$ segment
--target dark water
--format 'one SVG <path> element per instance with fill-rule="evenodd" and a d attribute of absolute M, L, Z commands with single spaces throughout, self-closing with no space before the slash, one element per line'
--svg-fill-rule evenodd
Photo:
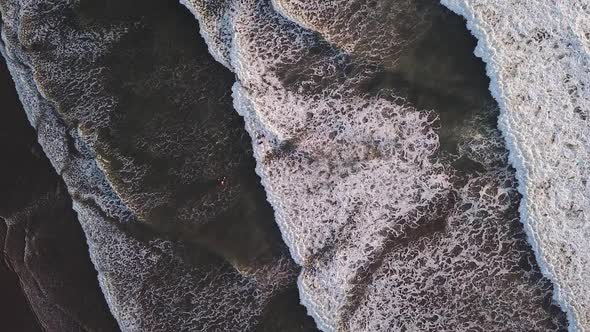
<path fill-rule="evenodd" d="M 88 329 L 109 332 L 119 331 L 116 323 L 110 313 L 98 285 L 97 274 L 90 260 L 85 236 L 72 209 L 72 203 L 61 180 L 37 143 L 37 136 L 27 119 L 3 60 L 0 65 L 0 249 L 0 309 L 2 320 L 0 329 L 4 331 L 47 331 Z"/>
<path fill-rule="evenodd" d="M 8 266 L 5 262 L 3 255 L 0 255 L 0 294 L 2 294 L 0 301 L 0 310 L 2 313 L 2 319 L 1 326 L 8 331 L 37 332 L 42 330 L 23 293 L 17 276 Z M 0 245 L 2 245 L 5 234 L 5 225 L 4 220 L 0 220 Z"/>
<path fill-rule="evenodd" d="M 279 290 L 263 313 L 259 331 L 289 330 L 296 331 L 314 331 L 313 323 L 300 304 L 295 285 L 295 266 L 289 259 L 258 178 L 255 173 L 250 141 L 240 117 L 232 111 L 230 91 L 234 76 L 211 58 L 203 41 L 199 39 L 197 23 L 178 3 L 148 1 L 138 7 L 127 1 L 107 1 L 98 5 L 92 2 L 82 2 L 76 10 L 62 13 L 68 23 L 61 27 L 75 34 L 95 29 L 110 29 L 114 23 L 131 26 L 128 33 L 97 61 L 88 60 L 95 55 L 76 48 L 79 40 L 61 40 L 71 51 L 77 65 L 71 67 L 63 57 L 52 58 L 49 51 L 35 54 L 67 71 L 86 72 L 99 66 L 107 72 L 97 77 L 99 91 L 89 97 L 71 72 L 58 80 L 46 79 L 54 73 L 46 68 L 39 68 L 38 82 L 59 105 L 60 115 L 69 126 L 77 125 L 83 132 L 95 134 L 90 143 L 103 160 L 108 160 L 105 175 L 140 222 L 123 226 L 126 233 L 143 242 L 164 239 L 187 248 L 179 258 L 194 262 L 197 267 L 207 266 L 204 262 L 226 266 L 231 264 L 244 273 L 243 279 L 256 275 L 262 267 L 274 264 L 277 258 L 285 259 L 291 283 L 277 286 Z M 76 112 L 78 99 L 63 98 L 68 94 L 82 97 L 91 104 L 92 114 Z M 141 194 L 160 195 L 166 201 L 162 204 L 150 204 Z M 125 168 L 123 158 L 149 170 L 143 174 L 136 169 Z M 116 101 L 115 111 L 99 102 L 110 97 Z M 160 286 L 155 279 L 140 287 L 152 288 Z M 146 303 L 146 310 L 153 310 L 147 299 L 139 298 Z M 162 146 L 163 141 L 173 141 L 178 144 Z M 248 300 L 238 297 L 233 305 Z M 157 312 L 164 312 L 169 309 L 162 307 Z M 186 303 L 179 303 L 187 312 Z M 258 294 L 248 294 L 254 300 Z M 169 324 L 175 326 L 174 316 Z M 170 271 L 158 271 L 162 275 Z"/>
<path fill-rule="evenodd" d="M 35 135 L 27 120 L 15 90 L 13 82 L 3 60 L 0 63 L 0 156 L 0 175 L 0 194 L 1 206 L 5 208 L 15 204 L 13 197 L 19 197 L 19 189 L 9 185 L 7 178 L 15 175 L 21 167 L 28 167 L 17 162 L 22 160 L 19 155 L 30 153 L 27 148 L 34 139 Z M 4 256 L 4 244 L 7 228 L 4 220 L 0 217 L 0 309 L 2 320 L 1 325 L 3 330 L 10 331 L 36 332 L 41 330 L 36 318 L 31 310 L 27 300 L 23 293 L 17 275 L 9 267 Z"/>
<path fill-rule="evenodd" d="M 446 153 L 457 153 L 457 134 L 466 119 L 477 113 L 483 113 L 483 108 L 487 106 L 496 109 L 490 116 L 486 116 L 488 121 L 480 125 L 495 129 L 499 110 L 488 89 L 490 81 L 485 72 L 485 64 L 473 54 L 477 41 L 467 29 L 465 20 L 441 6 L 432 17 L 432 23 L 425 33 L 403 53 L 395 70 L 383 70 L 378 72 L 366 88 L 368 92 L 377 93 L 384 89 L 390 89 L 402 96 L 418 109 L 425 110 L 435 110 L 440 119 L 440 132 L 441 150 Z"/>

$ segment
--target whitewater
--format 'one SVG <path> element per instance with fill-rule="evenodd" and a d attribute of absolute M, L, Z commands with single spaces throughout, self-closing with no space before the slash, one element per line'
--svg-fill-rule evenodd
<path fill-rule="evenodd" d="M 590 4 L 586 1 L 557 2 L 553 1 L 517 2 L 465 0 L 441 0 L 444 5 L 467 19 L 469 29 L 480 41 L 475 53 L 487 64 L 488 75 L 492 80 L 490 88 L 501 109 L 499 124 L 510 152 L 510 161 L 517 171 L 519 190 L 524 197 L 520 207 L 521 218 L 544 274 L 554 282 L 556 299 L 568 313 L 570 331 L 590 331 L 590 289 L 587 276 L 590 271 L 590 186 L 588 179 L 590 172 L 590 144 L 588 134 L 590 130 Z"/>
<path fill-rule="evenodd" d="M 550 82 L 534 80 L 539 71 L 526 66 L 553 56 L 570 64 L 583 59 L 574 53 L 557 54 L 552 44 L 530 46 L 547 40 L 547 35 L 532 28 L 545 20 L 510 17 L 507 4 L 447 0 L 443 3 L 468 19 L 470 28 L 479 39 L 478 54 L 487 62 L 493 93 L 501 108 L 500 131 L 495 128 L 498 107 L 466 86 L 465 94 L 475 98 L 460 101 L 457 107 L 466 113 L 461 121 L 450 121 L 443 110 L 423 108 L 409 98 L 405 85 L 426 84 L 417 77 L 374 90 L 371 82 L 384 72 L 404 72 L 403 65 L 416 56 L 420 41 L 433 31 L 431 21 L 444 15 L 436 2 L 404 2 L 397 8 L 386 2 L 332 0 L 328 1 L 263 0 L 230 1 L 182 0 L 200 22 L 200 29 L 215 59 L 237 74 L 233 93 L 235 110 L 244 117 L 246 128 L 252 138 L 257 168 L 279 227 L 295 261 L 303 268 L 298 281 L 302 302 L 323 331 L 455 330 L 496 329 L 554 331 L 565 328 L 564 315 L 545 298 L 553 296 L 568 313 L 570 330 L 583 330 L 587 324 L 588 292 L 579 276 L 588 268 L 587 231 L 587 143 L 581 134 L 587 129 L 587 98 L 579 97 L 568 115 L 555 112 L 553 123 L 560 127 L 561 138 L 542 132 L 547 123 L 530 121 L 530 113 L 511 110 L 543 110 L 545 100 L 534 88 L 551 88 Z M 552 151 L 567 154 L 572 145 L 582 154 L 558 164 Z M 582 64 L 569 73 L 568 84 L 584 81 Z M 540 178 L 560 184 L 539 193 L 535 186 L 547 185 Z M 519 72 L 510 48 L 521 51 Z M 571 95 L 572 88 L 548 91 L 553 95 Z M 553 81 L 560 67 L 546 67 L 554 75 L 538 75 Z M 517 13 L 534 13 L 524 3 Z M 504 71 L 523 74 L 499 78 Z M 508 37 L 501 34 L 510 31 L 511 21 L 516 32 Z M 588 85 L 583 83 L 576 91 L 581 96 Z M 521 201 L 512 165 L 516 167 Z M 571 215 L 556 204 L 567 204 Z M 535 31 L 529 43 L 524 33 Z M 511 164 L 508 158 L 504 140 L 508 142 Z M 558 142 L 553 148 L 542 139 Z M 563 222 L 579 227 L 558 227 Z M 572 32 L 557 24 L 558 31 Z M 525 222 L 526 236 L 519 221 Z M 495 24 L 508 28 L 494 30 Z"/>

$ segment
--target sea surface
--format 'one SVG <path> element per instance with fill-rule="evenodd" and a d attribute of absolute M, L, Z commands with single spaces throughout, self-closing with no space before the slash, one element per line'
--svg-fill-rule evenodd
<path fill-rule="evenodd" d="M 492 78 L 490 90 L 500 105 L 501 113 L 498 121 L 510 153 L 510 162 L 516 169 L 520 192 L 523 196 L 520 208 L 521 219 L 544 275 L 552 280 L 555 289 L 554 298 L 567 313 L 570 331 L 590 331 L 590 290 L 586 277 L 590 268 L 590 185 L 588 177 L 590 170 L 589 118 L 590 102 L 590 10 L 587 1 L 552 2 L 459 1 L 443 0 L 444 5 L 466 18 L 469 29 L 479 40 L 476 53 L 487 65 L 487 75 Z"/>
<path fill-rule="evenodd" d="M 562 208 L 538 219 L 545 209 L 532 204 L 546 192 L 570 210 L 567 220 L 585 220 L 587 211 L 563 200 L 549 187 L 535 192 L 542 176 L 527 182 L 527 160 L 515 158 L 515 151 L 526 151 L 529 140 L 541 149 L 547 144 L 542 120 L 527 122 L 531 113 L 509 113 L 548 106 L 535 104 L 541 94 L 521 81 L 512 89 L 505 78 L 518 70 L 509 53 L 485 52 L 497 48 L 518 48 L 519 43 L 511 43 L 512 29 L 491 32 L 497 13 L 509 10 L 493 1 L 484 6 L 476 0 L 445 0 L 452 12 L 435 0 L 181 0 L 181 4 L 148 0 L 140 8 L 129 0 L 106 0 L 100 4 L 55 0 L 4 3 L 3 49 L 29 120 L 38 132 L 41 147 L 65 182 L 88 242 L 90 255 L 111 312 L 123 330 L 202 330 L 315 331 L 564 331 L 583 315 L 584 306 L 567 307 L 574 297 L 585 300 L 584 283 L 572 277 L 584 269 L 583 221 L 578 228 L 555 226 Z M 587 164 L 578 163 L 571 149 L 587 153 L 583 138 L 574 131 L 561 135 L 569 123 L 582 132 L 588 123 L 560 121 L 555 112 L 556 141 L 548 150 L 564 152 L 565 162 L 559 167 L 550 163 L 552 154 L 543 155 L 543 168 L 556 178 L 560 169 L 569 181 L 559 181 L 559 188 L 578 186 L 571 168 L 582 174 Z M 585 83 L 580 62 L 561 80 L 562 71 L 552 72 L 560 81 L 569 84 L 569 118 L 584 120 L 587 101 L 583 97 L 590 83 L 579 88 L 570 82 L 577 79 Z M 542 46 L 518 53 L 519 62 L 534 66 L 534 55 L 550 48 L 552 39 L 533 29 L 525 31 Z M 578 52 L 565 53 L 565 59 L 589 55 L 588 40 L 578 33 Z M 573 259 L 575 272 L 567 272 L 567 264 L 551 264 Z M 575 190 L 565 198 L 588 197 Z M 535 89 L 550 86 L 550 77 Z M 583 20 L 573 30 L 589 26 Z M 549 247 L 553 239 L 565 240 Z"/>
<path fill-rule="evenodd" d="M 542 275 L 519 219 L 518 210 L 521 198 L 502 135 L 496 125 L 500 109 L 490 94 L 483 63 L 472 54 L 476 44 L 465 26 L 465 22 L 434 1 L 393 3 L 385 1 L 225 1 L 187 0 L 182 2 L 195 14 L 213 57 L 237 75 L 233 93 L 235 111 L 242 115 L 252 140 L 259 175 L 292 258 L 303 268 L 298 281 L 302 302 L 322 330 L 384 331 L 393 330 L 565 330 L 565 315 L 552 301 L 552 284 Z"/>

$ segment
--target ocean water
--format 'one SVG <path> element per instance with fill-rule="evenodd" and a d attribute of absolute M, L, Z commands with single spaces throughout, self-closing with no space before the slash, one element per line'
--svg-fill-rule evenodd
<path fill-rule="evenodd" d="M 585 330 L 588 322 L 588 293 L 584 276 L 588 266 L 588 140 L 588 7 L 585 3 L 515 2 L 516 10 L 506 2 L 458 0 L 442 1 L 467 21 L 432 0 L 180 0 L 195 16 L 206 44 L 197 35 L 197 22 L 168 3 L 147 0 L 139 7 L 130 1 L 79 2 L 3 1 L 3 49 L 31 124 L 38 130 L 40 143 L 57 171 L 64 177 L 89 243 L 90 253 L 108 304 L 122 328 L 132 331 L 208 330 L 313 331 L 304 308 L 322 331 L 550 331 Z"/>
<path fill-rule="evenodd" d="M 520 209 L 521 218 L 544 274 L 554 282 L 555 298 L 567 312 L 571 331 L 590 331 L 590 292 L 586 276 L 590 270 L 590 186 L 587 178 L 590 173 L 588 133 L 590 129 L 590 122 L 588 118 L 590 86 L 590 8 L 587 1 L 554 2 L 550 1 L 527 2 L 477 1 L 464 1 L 444 0 L 443 4 L 467 19 L 469 28 L 479 41 L 476 53 L 487 65 L 487 73 L 492 79 L 490 89 L 501 108 L 499 124 L 510 151 L 510 162 L 517 170 L 520 191 L 524 197 Z"/>
<path fill-rule="evenodd" d="M 3 109 L 0 115 L 0 137 L 3 141 L 0 145 L 0 150 L 5 158 L 0 166 L 1 173 L 0 182 L 5 191 L 0 197 L 0 215 L 5 216 L 11 214 L 15 207 L 19 207 L 26 198 L 19 195 L 18 187 L 22 185 L 22 170 L 36 171 L 32 168 L 30 148 L 34 143 L 34 131 L 30 127 L 22 110 L 11 78 L 5 64 L 0 61 L 0 99 L 3 104 Z M 3 295 L 0 301 L 0 309 L 4 314 L 5 321 L 3 325 L 6 329 L 30 332 L 43 331 L 32 310 L 15 272 L 7 263 L 8 259 L 5 252 L 8 227 L 4 218 L 0 217 L 0 269 L 0 291 Z M 29 166 L 23 169 L 23 163 Z M 19 144 L 14 144 L 17 137 Z"/>
<path fill-rule="evenodd" d="M 242 115 L 253 144 L 256 167 L 284 239 L 294 260 L 303 268 L 298 281 L 301 300 L 322 331 L 461 330 L 515 330 L 560 331 L 567 328 L 565 315 L 552 301 L 552 283 L 543 277 L 519 219 L 518 209 L 521 198 L 502 135 L 496 126 L 499 109 L 489 92 L 483 64 L 472 53 L 476 43 L 466 30 L 465 22 L 434 1 L 403 2 L 397 6 L 388 1 L 231 1 L 183 0 L 199 21 L 200 29 L 214 58 L 236 74 L 233 96 L 235 110 Z"/>
<path fill-rule="evenodd" d="M 40 145 L 59 175 L 63 177 L 88 243 L 90 257 L 109 308 L 123 331 L 275 331 L 286 325 L 293 331 L 313 331 L 313 322 L 298 303 L 295 281 L 298 269 L 290 257 L 273 220 L 272 210 L 256 177 L 250 141 L 241 119 L 232 109 L 231 89 L 233 75 L 211 58 L 196 30 L 197 24 L 189 13 L 177 3 L 152 0 L 138 6 L 130 1 L 76 2 L 60 0 L 50 3 L 44 1 L 0 2 L 3 18 L 1 51 L 6 60 L 29 121 L 36 130 Z"/>

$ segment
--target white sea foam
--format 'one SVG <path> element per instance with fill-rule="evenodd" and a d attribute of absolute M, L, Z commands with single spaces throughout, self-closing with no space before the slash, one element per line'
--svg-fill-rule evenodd
<path fill-rule="evenodd" d="M 300 25 L 290 20 L 295 14 L 288 12 L 278 13 L 268 0 L 231 1 L 183 0 L 200 22 L 201 32 L 213 53 L 238 76 L 233 91 L 235 108 L 245 119 L 246 128 L 252 137 L 257 169 L 275 212 L 276 220 L 296 262 L 304 267 L 298 281 L 302 301 L 323 331 L 341 331 L 439 330 L 470 330 L 476 326 L 483 329 L 542 330 L 559 329 L 559 322 L 543 309 L 543 296 L 551 291 L 534 266 L 521 270 L 518 265 L 532 257 L 519 232 L 516 210 L 518 195 L 496 131 L 485 127 L 479 117 L 492 110 L 484 107 L 464 121 L 465 132 L 457 134 L 460 154 L 482 165 L 484 171 L 458 180 L 449 162 L 440 156 L 435 113 L 417 109 L 387 90 L 373 96 L 362 92 L 361 83 L 371 75 L 371 69 L 350 59 L 350 51 L 360 56 L 344 34 L 323 40 L 312 27 L 318 22 Z M 371 30 L 363 37 L 377 39 L 376 31 Z M 379 56 L 369 55 L 368 63 L 373 64 Z M 329 36 L 332 27 L 319 31 Z M 336 8 L 346 2 L 329 2 Z M 401 45 L 404 40 L 393 40 L 392 44 Z M 388 53 L 389 64 L 397 60 Z M 511 303 L 509 311 L 503 303 Z M 327 40 L 341 47 L 332 47 Z"/>
<path fill-rule="evenodd" d="M 519 2 L 464 0 L 442 0 L 443 4 L 467 19 L 469 28 L 480 41 L 476 52 L 487 64 L 488 74 L 492 80 L 490 89 L 502 108 L 499 123 L 510 151 L 510 160 L 517 170 L 520 191 L 524 197 L 520 206 L 521 218 L 544 274 L 552 280 L 555 286 L 554 296 L 568 313 L 571 331 L 590 331 L 590 289 L 587 276 L 590 272 L 590 186 L 588 179 L 590 172 L 590 144 L 588 135 L 590 129 L 590 6 L 587 1 L 556 2 L 552 1 Z"/>

